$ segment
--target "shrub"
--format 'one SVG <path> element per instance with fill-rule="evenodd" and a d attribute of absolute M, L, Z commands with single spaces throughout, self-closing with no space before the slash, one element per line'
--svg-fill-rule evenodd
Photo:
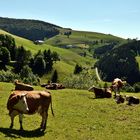
<path fill-rule="evenodd" d="M 38 76 L 33 74 L 34 73 L 29 73 L 27 77 L 25 75 L 24 78 L 22 74 L 22 77 L 20 74 L 16 74 L 10 71 L 6 71 L 2 70 L 1 72 L 0 70 L 0 82 L 14 82 L 15 79 L 18 79 L 19 81 L 33 85 L 38 85 L 40 82 L 40 80 Z"/>
<path fill-rule="evenodd" d="M 122 91 L 129 92 L 135 92 L 135 91 L 134 87 L 130 85 L 127 83 L 124 87 L 123 85 Z"/>
<path fill-rule="evenodd" d="M 78 74 L 82 71 L 82 67 L 80 65 L 76 64 L 74 71 L 74 74 Z"/>
<path fill-rule="evenodd" d="M 0 70 L 0 82 L 12 82 L 16 79 L 19 79 L 19 75 L 15 74 L 14 73 L 10 71 L 6 71 L 2 70 L 1 72 Z"/>
<path fill-rule="evenodd" d="M 63 80 L 63 85 L 64 83 L 65 87 L 69 88 L 82 89 L 87 89 L 94 84 L 95 85 L 99 84 L 98 83 L 95 75 L 91 73 L 89 73 L 85 71 L 84 71 L 79 74 L 75 75 L 73 74 L 69 76 L 71 77 L 68 77 Z"/>
<path fill-rule="evenodd" d="M 27 83 L 33 85 L 38 85 L 40 80 L 39 81 L 39 77 L 37 75 L 33 74 L 32 70 L 31 69 L 28 65 L 25 65 L 21 71 L 20 73 L 20 77 L 24 83 Z"/>
<path fill-rule="evenodd" d="M 138 82 L 133 85 L 134 90 L 136 93 L 140 92 L 140 82 Z"/>

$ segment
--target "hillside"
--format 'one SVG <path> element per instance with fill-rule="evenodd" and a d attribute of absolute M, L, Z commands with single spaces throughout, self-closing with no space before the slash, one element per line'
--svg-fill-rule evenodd
<path fill-rule="evenodd" d="M 53 53 L 54 51 L 59 54 L 60 58 L 61 61 L 57 61 L 53 66 L 53 70 L 51 73 L 43 75 L 44 76 L 40 78 L 42 82 L 46 82 L 46 79 L 50 79 L 50 78 L 52 74 L 55 69 L 58 71 L 59 79 L 60 83 L 64 78 L 68 77 L 72 78 L 71 74 L 73 74 L 76 63 L 83 67 L 85 73 L 84 74 L 88 73 L 90 76 L 90 74 L 95 76 L 95 70 L 93 69 L 91 71 L 91 67 L 94 68 L 94 64 L 99 60 L 99 63 L 102 57 L 109 52 L 111 55 L 111 59 L 108 61 L 115 65 L 111 70 L 106 63 L 104 65 L 102 69 L 107 68 L 107 72 L 104 74 L 103 70 L 101 72 L 101 68 L 97 68 L 99 69 L 99 73 L 102 79 L 106 81 L 112 81 L 112 79 L 118 76 L 122 77 L 123 78 L 127 78 L 127 76 L 123 72 L 117 71 L 118 73 L 113 75 L 114 71 L 119 69 L 114 67 L 117 65 L 113 63 L 116 62 L 117 64 L 117 58 L 116 61 L 112 60 L 112 57 L 114 53 L 113 49 L 118 48 L 118 50 L 117 57 L 119 54 L 119 48 L 125 44 L 130 44 L 131 40 L 126 40 L 122 38 L 109 34 L 105 34 L 96 32 L 78 31 L 67 28 L 64 28 L 53 24 L 47 23 L 43 21 L 33 20 L 19 19 L 1 18 L 0 23 L 0 28 L 2 28 L 8 31 L 8 32 L 1 30 L 0 29 L 0 33 L 4 34 L 8 34 L 14 37 L 17 46 L 22 46 L 27 49 L 31 51 L 33 55 L 37 53 L 40 49 L 42 51 L 50 49 Z M 36 45 L 32 42 L 36 39 L 40 39 L 43 40 L 44 38 L 44 42 L 45 43 Z M 33 39 L 32 37 L 35 37 L 30 34 L 31 33 L 35 34 L 34 35 L 38 34 L 38 37 Z M 50 33 L 48 35 L 44 34 L 43 35 L 38 32 L 46 32 Z M 17 36 L 12 34 L 16 34 L 12 31 L 16 31 L 18 36 Z M 22 34 L 26 35 L 22 37 L 24 37 L 25 38 L 19 37 L 19 36 L 23 36 L 20 34 Z M 130 45 L 126 45 L 126 51 L 128 46 Z M 53 34 L 54 29 L 56 32 Z M 24 30 L 28 31 L 24 34 L 25 32 Z M 131 70 L 131 63 L 130 65 L 129 64 Z M 81 76 L 78 80 L 80 81 Z M 34 30 L 29 30 L 31 29 L 36 29 Z M 108 57 L 104 58 L 102 59 L 108 59 L 106 58 Z M 139 60 L 137 56 L 137 61 Z M 134 46 L 136 45 L 132 45 L 132 47 Z M 93 77 L 92 80 L 94 79 Z"/>
<path fill-rule="evenodd" d="M 69 30 L 71 33 L 72 34 L 68 37 L 65 35 L 63 34 L 68 31 L 68 30 L 64 29 L 62 30 L 61 28 L 60 33 L 60 34 L 51 38 L 47 40 L 46 39 L 46 43 L 51 44 L 57 46 L 72 45 L 77 45 L 84 44 L 85 46 L 89 44 L 91 44 L 95 41 L 100 41 L 100 40 L 108 42 L 112 42 L 116 41 L 117 42 L 121 42 L 126 41 L 123 38 L 117 37 L 110 34 L 106 34 L 94 32 L 80 31 L 73 30 Z"/>
<path fill-rule="evenodd" d="M 46 49 L 46 50 L 51 49 L 49 50 L 57 52 L 60 56 L 61 61 L 57 61 L 54 65 L 54 69 L 57 69 L 59 73 L 59 80 L 61 81 L 64 77 L 69 76 L 72 72 L 73 74 L 74 68 L 76 64 L 77 63 L 85 67 L 89 67 L 95 63 L 95 59 L 94 61 L 91 57 L 86 56 L 88 57 L 83 57 L 79 55 L 78 54 L 66 49 L 60 48 L 45 44 L 39 45 L 35 45 L 32 41 L 16 36 L 6 32 L 2 30 L 0 30 L 0 34 L 6 34 L 10 35 L 15 38 L 16 44 L 18 46 L 23 46 L 28 50 L 30 50 L 33 54 L 37 53 L 39 50 L 43 50 L 42 51 Z M 46 80 L 46 76 L 45 76 L 43 76 L 41 80 L 43 81 L 41 82 L 45 82 Z M 49 76 L 51 75 L 46 75 Z"/>
<path fill-rule="evenodd" d="M 43 21 L 37 20 L 22 19 L 6 18 L 0 17 L 0 29 L 2 29 L 12 34 L 28 39 L 33 41 L 38 40 L 43 40 L 45 39 L 47 44 L 53 45 L 56 46 L 62 46 L 60 47 L 67 45 L 75 45 L 81 47 L 86 46 L 86 49 L 89 45 L 94 44 L 94 41 L 110 42 L 123 42 L 124 40 L 125 39 L 114 36 L 110 34 L 106 34 L 94 32 L 81 31 L 77 31 L 67 28 L 60 27 L 60 26 L 49 23 Z M 67 36 L 70 32 L 69 38 L 67 38 Z"/>
<path fill-rule="evenodd" d="M 92 56 L 94 54 L 94 50 L 97 48 L 103 47 L 103 46 L 107 45 L 107 46 L 111 44 L 114 46 L 112 47 L 119 46 L 121 44 L 125 43 L 126 41 L 125 39 L 111 35 L 112 34 L 106 34 L 94 32 L 80 31 L 73 30 L 61 29 L 59 34 L 51 38 L 45 40 L 45 43 L 51 45 L 56 46 L 61 48 L 65 48 L 77 53 L 77 54 L 85 56 L 84 55 Z M 68 37 L 67 33 L 71 33 L 70 34 Z"/>
<path fill-rule="evenodd" d="M 132 40 L 128 42 L 127 43 L 115 48 L 111 49 L 106 52 L 105 53 L 105 48 L 103 48 L 104 51 L 104 53 L 100 55 L 99 60 L 96 64 L 100 72 L 101 73 L 102 73 L 101 77 L 106 81 L 111 81 L 115 78 L 113 77 L 119 77 L 123 79 L 124 78 L 128 83 L 132 84 L 136 83 L 140 81 L 140 74 L 139 63 L 140 45 L 140 41 L 136 40 Z M 99 55 L 99 52 L 103 52 L 103 51 L 98 51 L 98 53 Z"/>
<path fill-rule="evenodd" d="M 58 34 L 59 34 L 59 32 L 58 28 L 62 28 L 58 26 L 53 24 L 37 20 L 20 19 L 6 18 L 4 18 L 0 17 L 0 29 L 2 29 L 8 32 L 18 36 L 26 38 L 33 41 L 38 40 L 44 40 L 44 38 L 49 38 L 54 36 Z"/>

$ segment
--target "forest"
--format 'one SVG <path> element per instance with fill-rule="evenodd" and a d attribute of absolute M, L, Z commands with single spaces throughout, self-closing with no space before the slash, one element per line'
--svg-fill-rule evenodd
<path fill-rule="evenodd" d="M 118 47 L 111 49 L 111 46 L 101 48 L 97 48 L 95 52 L 94 51 L 95 56 L 99 56 L 99 53 L 101 54 L 100 57 L 99 61 L 94 65 L 97 66 L 100 72 L 102 79 L 106 81 L 112 81 L 114 77 L 119 77 L 127 81 L 128 83 L 133 84 L 137 82 L 139 82 L 140 76 L 139 65 L 137 61 L 136 60 L 136 56 L 139 56 L 140 52 L 140 41 L 134 40 L 131 41 Z M 100 53 L 102 52 L 104 52 L 104 53 Z M 106 50 L 107 48 L 107 52 Z M 103 51 L 100 51 L 101 50 Z"/>
<path fill-rule="evenodd" d="M 44 38 L 50 38 L 58 34 L 59 34 L 59 32 L 58 28 L 62 28 L 61 27 L 48 23 L 42 21 L 36 20 L 17 19 L 8 18 L 4 18 L 0 17 L 0 28 L 15 35 L 28 39 L 33 41 L 38 40 L 44 40 Z"/>

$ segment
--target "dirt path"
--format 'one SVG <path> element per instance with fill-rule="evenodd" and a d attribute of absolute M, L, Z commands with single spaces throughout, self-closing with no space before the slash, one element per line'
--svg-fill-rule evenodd
<path fill-rule="evenodd" d="M 98 68 L 96 66 L 95 71 L 96 71 L 96 75 L 99 81 L 101 81 L 101 79 L 98 72 Z"/>

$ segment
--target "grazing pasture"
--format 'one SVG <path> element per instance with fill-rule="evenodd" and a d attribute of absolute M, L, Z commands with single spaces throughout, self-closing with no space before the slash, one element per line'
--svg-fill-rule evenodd
<path fill-rule="evenodd" d="M 13 129 L 9 129 L 10 123 L 10 118 L 8 115 L 8 111 L 6 107 L 7 100 L 12 89 L 14 89 L 14 85 L 9 83 L 0 83 L 0 139 L 5 140 L 13 140 L 11 139 L 22 140 L 28 139 L 35 140 L 138 140 L 140 137 L 140 105 L 134 105 L 130 106 L 125 103 L 121 104 L 116 104 L 113 98 L 95 99 L 93 93 L 86 90 L 79 90 L 67 89 L 51 91 L 52 95 L 52 100 L 55 117 L 52 116 L 50 108 L 49 113 L 48 119 L 47 128 L 44 132 L 40 132 L 37 127 L 40 125 L 41 119 L 39 115 L 37 114 L 29 116 L 25 115 L 23 119 L 23 124 L 24 130 L 22 131 L 19 130 L 20 126 L 19 127 L 18 117 L 15 118 L 15 124 Z M 140 98 L 140 94 L 128 93 L 126 95 L 134 95 Z M 40 90 L 44 90 L 44 88 L 38 87 L 33 88 Z M 126 94 L 125 92 L 120 94 Z"/>

